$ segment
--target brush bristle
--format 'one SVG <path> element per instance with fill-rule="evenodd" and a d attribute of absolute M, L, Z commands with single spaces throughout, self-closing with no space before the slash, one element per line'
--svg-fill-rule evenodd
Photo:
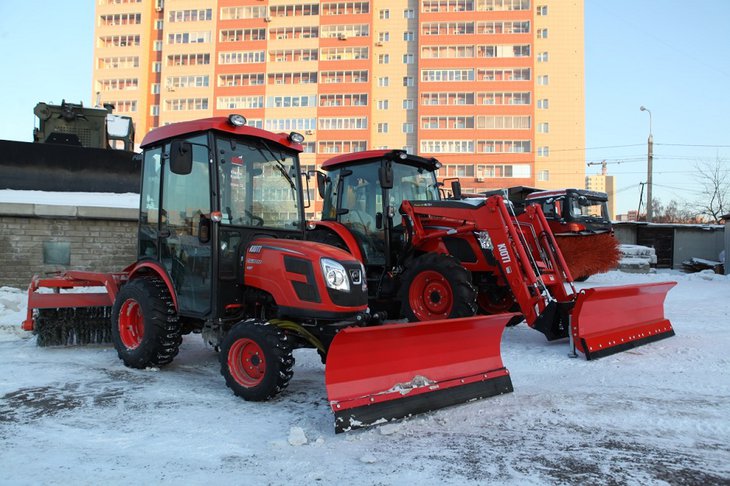
<path fill-rule="evenodd" d="M 607 272 L 617 267 L 620 259 L 618 240 L 608 232 L 603 234 L 563 236 L 556 236 L 556 240 L 572 275 L 573 279 L 585 278 L 597 273 Z"/>
<path fill-rule="evenodd" d="M 37 345 L 42 347 L 53 346 L 68 346 L 111 343 L 111 309 L 107 307 L 40 309 L 35 319 L 34 332 L 37 336 Z"/>

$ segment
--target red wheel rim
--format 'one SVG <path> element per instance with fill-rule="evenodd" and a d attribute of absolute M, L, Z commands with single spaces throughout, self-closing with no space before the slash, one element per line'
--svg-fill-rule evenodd
<path fill-rule="evenodd" d="M 485 293 L 480 293 L 476 299 L 481 311 L 488 314 L 495 314 L 509 312 L 515 304 L 514 300 L 511 295 L 504 295 L 500 296 L 495 299 L 491 298 Z"/>
<path fill-rule="evenodd" d="M 266 370 L 266 360 L 262 348 L 253 340 L 246 338 L 240 338 L 231 347 L 228 354 L 228 367 L 231 374 L 237 383 L 245 387 L 252 387 L 258 385 L 263 381 Z"/>
<path fill-rule="evenodd" d="M 448 281 L 441 273 L 434 271 L 425 271 L 418 274 L 414 279 L 409 289 L 409 303 L 412 310 L 417 319 L 421 321 L 444 319 L 449 317 L 453 304 L 453 296 L 451 287 Z"/>
<path fill-rule="evenodd" d="M 119 334 L 123 345 L 128 349 L 136 349 L 141 343 L 144 336 L 144 321 L 140 305 L 135 299 L 127 299 L 121 306 L 118 323 Z"/>

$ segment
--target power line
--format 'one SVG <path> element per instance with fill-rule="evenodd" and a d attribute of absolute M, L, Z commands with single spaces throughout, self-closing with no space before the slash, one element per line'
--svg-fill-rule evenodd
<path fill-rule="evenodd" d="M 661 143 L 655 143 L 655 145 L 671 146 L 688 147 L 695 147 L 718 148 L 730 148 L 730 145 L 724 145 L 702 144 L 683 144 Z"/>

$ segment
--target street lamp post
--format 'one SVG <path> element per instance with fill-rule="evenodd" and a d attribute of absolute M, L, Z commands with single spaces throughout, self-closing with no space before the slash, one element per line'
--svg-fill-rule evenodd
<path fill-rule="evenodd" d="M 649 129 L 647 159 L 647 205 L 646 218 L 647 222 L 651 222 L 653 217 L 652 196 L 653 147 L 652 122 L 651 111 L 644 106 L 640 106 L 640 111 L 646 111 L 649 115 Z"/>

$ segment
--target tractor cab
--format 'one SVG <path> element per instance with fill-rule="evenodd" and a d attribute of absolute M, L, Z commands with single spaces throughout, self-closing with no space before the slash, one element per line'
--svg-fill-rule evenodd
<path fill-rule="evenodd" d="M 420 201 L 440 200 L 435 171 L 441 164 L 434 159 L 427 159 L 396 150 L 373 150 L 338 156 L 327 161 L 321 166 L 325 173 L 318 173 L 318 191 L 323 200 L 322 221 L 337 221 L 347 228 L 358 243 L 366 266 L 381 268 L 392 266 L 395 251 L 400 247 L 404 231 L 402 219 L 399 208 L 403 200 Z"/>
<path fill-rule="evenodd" d="M 245 125 L 243 117 L 220 118 L 179 123 L 152 131 L 142 143 L 144 150 L 138 252 L 139 261 L 162 266 L 173 287 L 179 313 L 190 318 L 204 320 L 221 317 L 245 306 L 246 279 L 262 258 L 246 257 L 253 241 L 263 238 L 282 240 L 281 247 L 300 246 L 300 243 L 286 245 L 285 240 L 303 240 L 304 218 L 299 160 L 302 136 L 296 133 L 276 134 Z"/>
<path fill-rule="evenodd" d="M 606 193 L 580 189 L 563 189 L 565 190 L 543 191 L 533 192 L 527 195 L 524 200 L 525 205 L 535 203 L 541 205 L 543 212 L 550 223 L 553 231 L 556 235 L 567 233 L 583 233 L 587 234 L 611 232 L 611 224 L 607 204 L 608 198 Z"/>

